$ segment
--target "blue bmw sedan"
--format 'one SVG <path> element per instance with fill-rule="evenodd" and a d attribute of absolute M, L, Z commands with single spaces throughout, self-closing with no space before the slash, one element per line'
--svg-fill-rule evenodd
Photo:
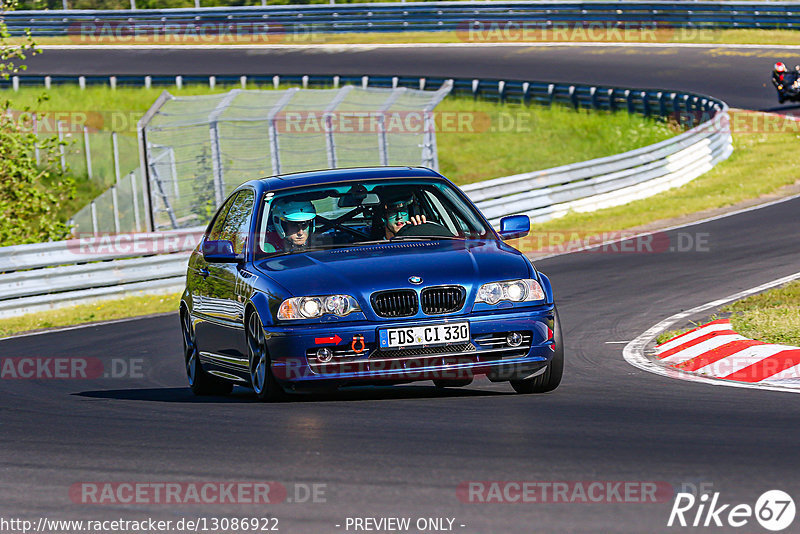
<path fill-rule="evenodd" d="M 508 381 L 517 393 L 552 392 L 561 382 L 564 356 L 561 329 L 550 282 L 523 254 L 503 241 L 523 237 L 531 230 L 527 215 L 505 216 L 497 233 L 461 190 L 441 175 L 427 168 L 379 167 L 326 170 L 271 177 L 242 184 L 228 197 L 209 224 L 203 238 L 189 260 L 186 285 L 180 306 L 186 372 L 191 390 L 198 395 L 230 393 L 234 384 L 252 388 L 260 400 L 274 400 L 290 393 L 368 384 L 397 384 L 431 379 L 437 387 L 469 386 L 475 375 L 486 375 L 490 381 Z"/>

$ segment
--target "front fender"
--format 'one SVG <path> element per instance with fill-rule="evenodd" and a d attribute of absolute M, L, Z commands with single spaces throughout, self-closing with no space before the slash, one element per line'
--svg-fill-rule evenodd
<path fill-rule="evenodd" d="M 550 304 L 554 303 L 554 296 L 551 283 L 549 279 L 545 274 L 538 270 L 538 274 L 540 279 L 540 283 L 544 292 L 546 296 L 546 302 Z"/>

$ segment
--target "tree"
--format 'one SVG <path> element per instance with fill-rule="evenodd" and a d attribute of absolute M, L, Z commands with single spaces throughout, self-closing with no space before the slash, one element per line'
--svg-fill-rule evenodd
<path fill-rule="evenodd" d="M 11 100 L 4 98 L 0 102 L 0 246 L 63 239 L 68 235 L 69 229 L 59 218 L 56 208 L 60 201 L 70 198 L 74 195 L 74 182 L 61 172 L 57 165 L 59 144 L 57 137 L 39 139 L 32 128 L 33 111 L 27 108 L 16 114 L 11 113 Z M 22 62 L 26 57 L 38 53 L 29 31 L 20 44 L 12 43 L 10 34 L 3 20 L 3 14 L 17 6 L 15 0 L 0 0 L 0 77 L 7 80 L 10 76 L 26 68 Z M 38 165 L 35 156 L 37 147 L 39 152 Z"/>

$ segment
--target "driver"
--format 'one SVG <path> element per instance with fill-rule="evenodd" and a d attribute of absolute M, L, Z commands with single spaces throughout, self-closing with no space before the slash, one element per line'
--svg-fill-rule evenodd
<path fill-rule="evenodd" d="M 427 223 L 425 215 L 411 215 L 414 200 L 413 194 L 406 192 L 394 192 L 384 196 L 382 204 L 383 212 L 384 234 L 386 240 L 394 238 L 401 229 L 408 224 L 415 225 Z"/>
<path fill-rule="evenodd" d="M 284 250 L 288 252 L 303 251 L 308 247 L 311 236 L 314 232 L 316 212 L 313 204 L 309 201 L 289 201 L 273 207 L 271 216 L 276 231 L 281 239 Z M 267 242 L 265 246 L 265 252 L 276 252 L 276 246 Z"/>

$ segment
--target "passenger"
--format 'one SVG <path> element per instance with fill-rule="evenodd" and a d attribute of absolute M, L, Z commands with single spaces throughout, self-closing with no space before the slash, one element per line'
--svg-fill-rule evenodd
<path fill-rule="evenodd" d="M 291 201 L 273 206 L 271 216 L 275 230 L 280 238 L 280 244 L 286 252 L 302 251 L 307 248 L 315 229 L 316 210 L 310 201 Z M 277 245 L 270 243 L 265 243 L 264 252 L 268 253 L 277 251 Z"/>

